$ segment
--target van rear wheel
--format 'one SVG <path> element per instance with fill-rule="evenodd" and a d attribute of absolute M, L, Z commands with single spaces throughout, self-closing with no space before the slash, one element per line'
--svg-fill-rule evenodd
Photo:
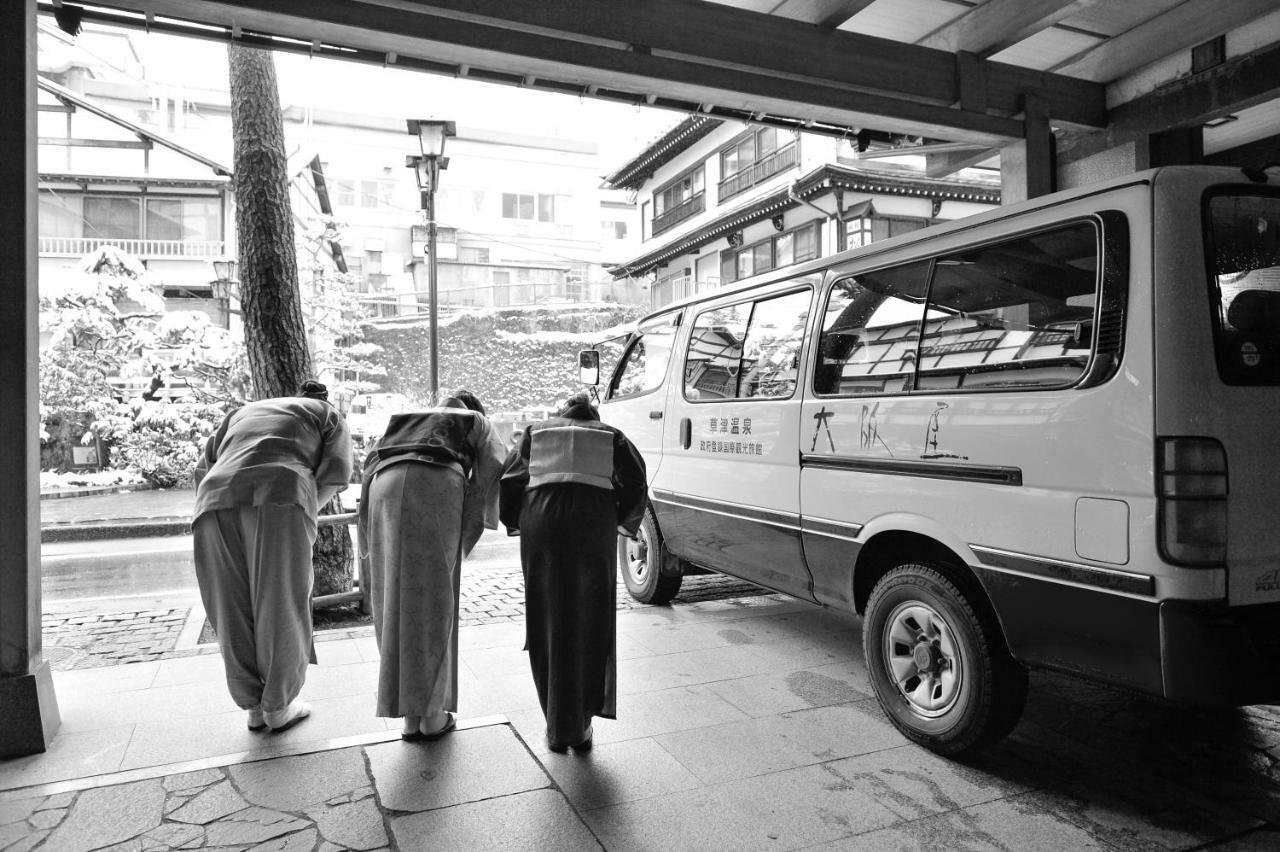
<path fill-rule="evenodd" d="M 682 583 L 682 575 L 666 576 L 661 573 L 662 555 L 662 545 L 651 510 L 647 510 L 635 539 L 618 536 L 618 564 L 625 584 L 632 597 L 642 603 L 659 605 L 668 603 L 678 593 Z"/>
<path fill-rule="evenodd" d="M 893 568 L 875 586 L 867 606 L 863 626 L 863 643 L 869 677 L 881 706 L 897 729 L 914 742 L 944 756 L 962 756 L 999 740 L 1014 728 L 1024 708 L 1027 688 L 1027 672 L 1011 657 L 995 619 L 980 607 L 976 607 L 936 564 L 910 563 Z"/>

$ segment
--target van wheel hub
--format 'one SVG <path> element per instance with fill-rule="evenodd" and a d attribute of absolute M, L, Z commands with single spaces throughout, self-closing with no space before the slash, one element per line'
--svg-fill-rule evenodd
<path fill-rule="evenodd" d="M 963 658 L 951 628 L 939 612 L 918 600 L 899 604 L 885 624 L 885 661 L 901 696 L 915 714 L 929 718 L 940 716 L 953 707 L 960 693 L 963 680 Z"/>

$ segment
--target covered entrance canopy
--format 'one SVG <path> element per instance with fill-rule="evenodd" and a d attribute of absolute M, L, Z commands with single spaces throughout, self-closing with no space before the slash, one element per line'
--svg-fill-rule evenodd
<path fill-rule="evenodd" d="M 308 53 L 788 127 L 917 148 L 928 156 L 928 173 L 935 178 L 1000 154 L 1006 202 L 1155 165 L 1204 161 L 1256 166 L 1280 158 L 1280 11 L 1273 0 L 891 0 L 679 0 L 507 2 L 503 0 L 96 0 L 90 6 L 65 0 L 0 2 L 0 31 L 16 37 L 0 55 L 0 226 L 14 244 L 0 275 L 9 298 L 0 301 L 0 361 L 8 372 L 0 400 L 0 466 L 6 485 L 0 497 L 0 757 L 43 750 L 58 726 L 56 704 L 40 648 L 36 283 L 36 15 L 40 12 Z"/>

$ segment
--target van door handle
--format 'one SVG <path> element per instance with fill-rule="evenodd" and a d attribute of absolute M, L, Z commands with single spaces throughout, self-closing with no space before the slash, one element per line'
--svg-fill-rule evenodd
<path fill-rule="evenodd" d="M 689 449 L 691 445 L 691 419 L 687 417 L 681 419 L 680 424 L 680 438 L 682 449 Z"/>
<path fill-rule="evenodd" d="M 654 410 L 649 412 L 649 418 L 652 420 L 657 420 L 662 419 L 664 413 L 660 410 Z"/>

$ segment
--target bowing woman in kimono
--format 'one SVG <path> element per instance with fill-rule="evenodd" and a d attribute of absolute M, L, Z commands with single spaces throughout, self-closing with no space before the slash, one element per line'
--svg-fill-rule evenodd
<path fill-rule="evenodd" d="M 311 595 L 313 584 L 312 549 L 317 533 L 317 510 L 348 484 L 352 470 L 352 442 L 343 417 L 328 401 L 323 384 L 306 382 L 302 397 L 267 399 L 249 403 L 227 415 L 208 441 L 195 472 L 197 485 L 192 527 L 195 572 L 206 612 L 218 638 L 229 690 L 236 704 L 247 711 L 249 730 L 283 730 L 309 716 L 310 706 L 298 699 L 309 662 L 313 662 Z"/>
<path fill-rule="evenodd" d="M 437 739 L 456 727 L 460 566 L 486 528 L 497 529 L 497 483 L 506 448 L 485 416 L 482 404 L 470 393 L 462 390 L 433 410 L 393 415 L 380 442 L 365 458 L 359 516 L 362 549 L 367 549 L 366 570 L 380 660 L 376 715 L 404 719 L 402 737 L 407 740 Z"/>
<path fill-rule="evenodd" d="M 577 394 L 552 419 L 531 425 L 507 462 L 501 482 L 501 519 L 510 534 L 520 534 L 526 599 L 526 648 L 546 725 L 546 738 L 550 750 L 561 753 L 572 747 L 582 752 L 592 748 L 592 717 L 616 718 L 615 618 L 617 533 L 635 536 L 645 510 L 646 470 L 639 452 L 619 430 L 603 423 L 585 394 Z"/>

